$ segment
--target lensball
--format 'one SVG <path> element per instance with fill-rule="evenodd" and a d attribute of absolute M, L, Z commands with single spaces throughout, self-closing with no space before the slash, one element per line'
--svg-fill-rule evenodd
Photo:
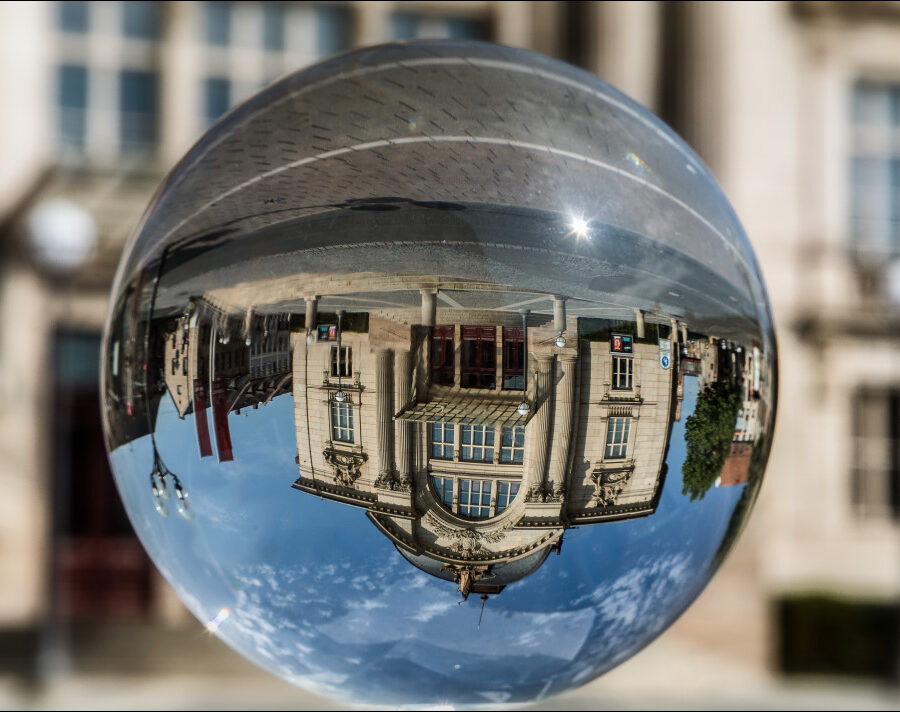
<path fill-rule="evenodd" d="M 698 595 L 731 547 L 759 491 L 771 439 L 776 393 L 775 339 L 764 285 L 752 248 L 720 188 L 686 144 L 647 110 L 590 74 L 531 52 L 475 42 L 429 41 L 386 45 L 341 55 L 271 84 L 212 126 L 163 182 L 125 250 L 114 286 L 105 336 L 102 393 L 108 449 L 120 495 L 147 552 L 193 614 L 221 639 L 260 666 L 307 689 L 359 704 L 473 706 L 531 701 L 585 683 L 632 655 L 664 630 Z"/>

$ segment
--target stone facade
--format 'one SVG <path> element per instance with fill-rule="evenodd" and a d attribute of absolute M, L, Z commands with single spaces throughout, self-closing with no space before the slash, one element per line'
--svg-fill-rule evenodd
<path fill-rule="evenodd" d="M 660 369 L 657 344 L 637 343 L 614 372 L 610 342 L 592 342 L 569 337 L 561 347 L 554 340 L 559 333 L 578 334 L 578 319 L 534 314 L 434 308 L 429 293 L 422 296 L 422 320 L 436 319 L 434 326 L 369 314 L 367 332 L 331 331 L 331 340 L 321 339 L 331 325 L 310 325 L 304 332 L 292 333 L 294 401 L 299 477 L 293 486 L 304 492 L 365 508 L 372 522 L 401 549 L 413 564 L 456 582 L 464 596 L 470 591 L 493 593 L 534 570 L 544 559 L 535 555 L 561 543 L 564 531 L 573 526 L 653 514 L 661 490 L 671 417 L 673 371 Z M 513 375 L 524 335 L 523 320 L 533 324 L 527 331 L 527 355 L 522 382 Z M 337 349 L 353 366 L 337 378 Z M 474 350 L 479 349 L 480 368 L 475 381 L 470 364 Z M 430 571 L 422 557 L 443 567 Z M 510 565 L 527 559 L 531 563 L 512 570 Z"/>

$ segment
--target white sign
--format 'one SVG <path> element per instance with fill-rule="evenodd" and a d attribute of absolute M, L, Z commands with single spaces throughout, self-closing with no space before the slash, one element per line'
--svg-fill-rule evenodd
<path fill-rule="evenodd" d="M 671 364 L 671 358 L 669 354 L 661 352 L 659 356 L 659 361 L 661 368 L 668 370 Z"/>
<path fill-rule="evenodd" d="M 665 339 L 660 338 L 658 341 L 659 345 L 659 352 L 671 352 L 671 340 Z"/>

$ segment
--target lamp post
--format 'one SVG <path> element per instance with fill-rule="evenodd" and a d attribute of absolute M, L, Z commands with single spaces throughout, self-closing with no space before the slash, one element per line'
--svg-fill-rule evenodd
<path fill-rule="evenodd" d="M 527 316 L 530 310 L 522 310 L 521 314 L 522 318 L 523 336 L 523 377 L 524 381 L 523 386 L 522 400 L 517 408 L 517 412 L 520 416 L 525 417 L 530 413 L 531 405 L 527 399 L 528 372 L 527 355 L 528 350 L 527 327 Z"/>
<path fill-rule="evenodd" d="M 342 388 L 341 376 L 342 364 L 341 356 L 342 356 L 341 336 L 342 332 L 342 322 L 343 310 L 337 310 L 337 317 L 338 319 L 336 341 L 337 345 L 336 359 L 336 363 L 338 382 L 338 389 L 334 395 L 334 400 L 339 403 L 343 403 L 346 399 L 346 395 Z"/>
<path fill-rule="evenodd" d="M 162 459 L 157 447 L 154 434 L 150 433 L 154 457 L 154 465 L 150 475 L 151 489 L 155 500 L 154 504 L 157 511 L 161 516 L 168 516 L 168 502 L 170 495 L 168 484 L 168 478 L 172 479 L 175 496 L 175 505 L 178 513 L 186 519 L 190 520 L 193 516 L 192 508 L 189 504 L 189 495 L 183 487 L 178 476 L 169 470 Z"/>

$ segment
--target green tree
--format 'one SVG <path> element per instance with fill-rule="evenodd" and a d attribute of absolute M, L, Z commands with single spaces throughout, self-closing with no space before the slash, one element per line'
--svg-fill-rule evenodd
<path fill-rule="evenodd" d="M 706 388 L 698 395 L 695 411 L 686 419 L 685 432 L 687 455 L 682 469 L 683 477 L 683 495 L 690 495 L 691 501 L 703 498 L 720 473 L 731 448 L 737 416 L 740 406 L 740 399 L 737 387 L 733 383 L 720 382 Z"/>

